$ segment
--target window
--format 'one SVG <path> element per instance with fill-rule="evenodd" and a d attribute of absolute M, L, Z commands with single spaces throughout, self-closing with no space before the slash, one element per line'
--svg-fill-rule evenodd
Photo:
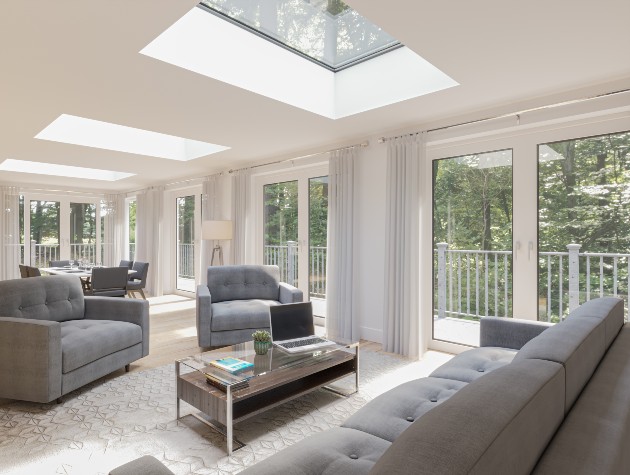
<path fill-rule="evenodd" d="M 539 320 L 557 322 L 566 316 L 570 310 L 590 299 L 602 296 L 620 296 L 627 300 L 630 279 L 630 132 L 621 133 L 541 144 L 538 148 L 538 196 L 539 220 L 538 227 L 539 257 L 538 262 Z"/>
<path fill-rule="evenodd" d="M 316 1 L 294 0 L 279 2 L 269 1 L 203 0 L 199 5 L 210 12 L 236 24 L 292 51 L 332 71 L 337 71 L 379 54 L 401 46 L 400 42 L 360 15 L 340 0 L 323 0 Z"/>

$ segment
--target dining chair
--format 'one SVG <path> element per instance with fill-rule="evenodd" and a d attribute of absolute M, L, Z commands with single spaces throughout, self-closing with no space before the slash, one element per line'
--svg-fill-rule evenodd
<path fill-rule="evenodd" d="M 50 261 L 49 262 L 49 267 L 63 267 L 71 265 L 69 260 L 52 260 Z"/>
<path fill-rule="evenodd" d="M 133 261 L 131 260 L 121 260 L 119 264 L 119 267 L 126 267 L 131 270 L 133 267 Z"/>
<path fill-rule="evenodd" d="M 105 267 L 101 268 L 93 268 L 92 272 L 90 289 L 86 291 L 86 295 L 98 296 L 123 297 L 127 294 L 127 283 L 128 269 L 123 267 Z"/>
<path fill-rule="evenodd" d="M 32 277 L 36 277 L 41 276 L 41 274 L 40 270 L 36 267 L 28 266 L 24 265 L 20 265 L 20 269 L 21 277 L 25 278 Z"/>
<path fill-rule="evenodd" d="M 132 270 L 136 271 L 136 273 L 130 276 L 127 285 L 127 289 L 130 296 L 134 296 L 137 291 L 141 294 L 142 298 L 146 300 L 146 297 L 143 290 L 145 287 L 148 273 L 149 263 L 136 261 L 133 264 Z"/>

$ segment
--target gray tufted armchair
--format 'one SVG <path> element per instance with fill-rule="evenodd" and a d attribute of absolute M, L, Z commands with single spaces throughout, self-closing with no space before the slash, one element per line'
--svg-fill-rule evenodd
<path fill-rule="evenodd" d="M 196 299 L 196 319 L 199 347 L 214 347 L 231 345 L 251 340 L 251 333 L 259 328 L 269 330 L 269 306 L 303 301 L 303 292 L 289 284 L 280 282 L 278 266 L 270 265 L 210 266 L 207 271 L 208 285 L 198 285 Z"/>

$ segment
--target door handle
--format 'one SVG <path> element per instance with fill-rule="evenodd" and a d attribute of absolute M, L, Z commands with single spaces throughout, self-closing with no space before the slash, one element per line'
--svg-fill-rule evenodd
<path fill-rule="evenodd" d="M 514 260 L 517 260 L 518 252 L 519 252 L 521 247 L 521 243 L 520 241 L 516 241 L 515 243 L 514 256 Z"/>

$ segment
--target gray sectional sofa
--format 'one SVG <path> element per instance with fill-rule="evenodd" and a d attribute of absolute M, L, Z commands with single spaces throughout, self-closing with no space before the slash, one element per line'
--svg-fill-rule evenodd
<path fill-rule="evenodd" d="M 80 279 L 75 276 L 46 276 L 23 279 L 0 281 L 0 398 L 4 398 L 45 403 L 52 401 L 115 370 L 125 367 L 149 353 L 149 304 L 143 300 L 105 297 L 84 297 Z"/>
<path fill-rule="evenodd" d="M 374 399 L 338 427 L 315 435 L 241 472 L 245 475 L 308 474 L 435 475 L 494 474 L 581 475 L 630 474 L 630 324 L 624 324 L 623 300 L 605 297 L 590 301 L 578 308 L 563 322 L 551 327 L 541 323 L 509 319 L 486 318 L 481 321 L 481 346 L 458 355 L 427 377 L 403 384 Z"/>
<path fill-rule="evenodd" d="M 231 345 L 251 340 L 251 334 L 258 329 L 269 330 L 269 307 L 274 305 L 303 302 L 303 292 L 291 285 L 280 281 L 280 273 L 277 265 L 235 265 L 210 267 L 207 271 L 207 285 L 198 285 L 196 297 L 196 316 L 198 343 L 200 347 L 215 347 Z"/>

